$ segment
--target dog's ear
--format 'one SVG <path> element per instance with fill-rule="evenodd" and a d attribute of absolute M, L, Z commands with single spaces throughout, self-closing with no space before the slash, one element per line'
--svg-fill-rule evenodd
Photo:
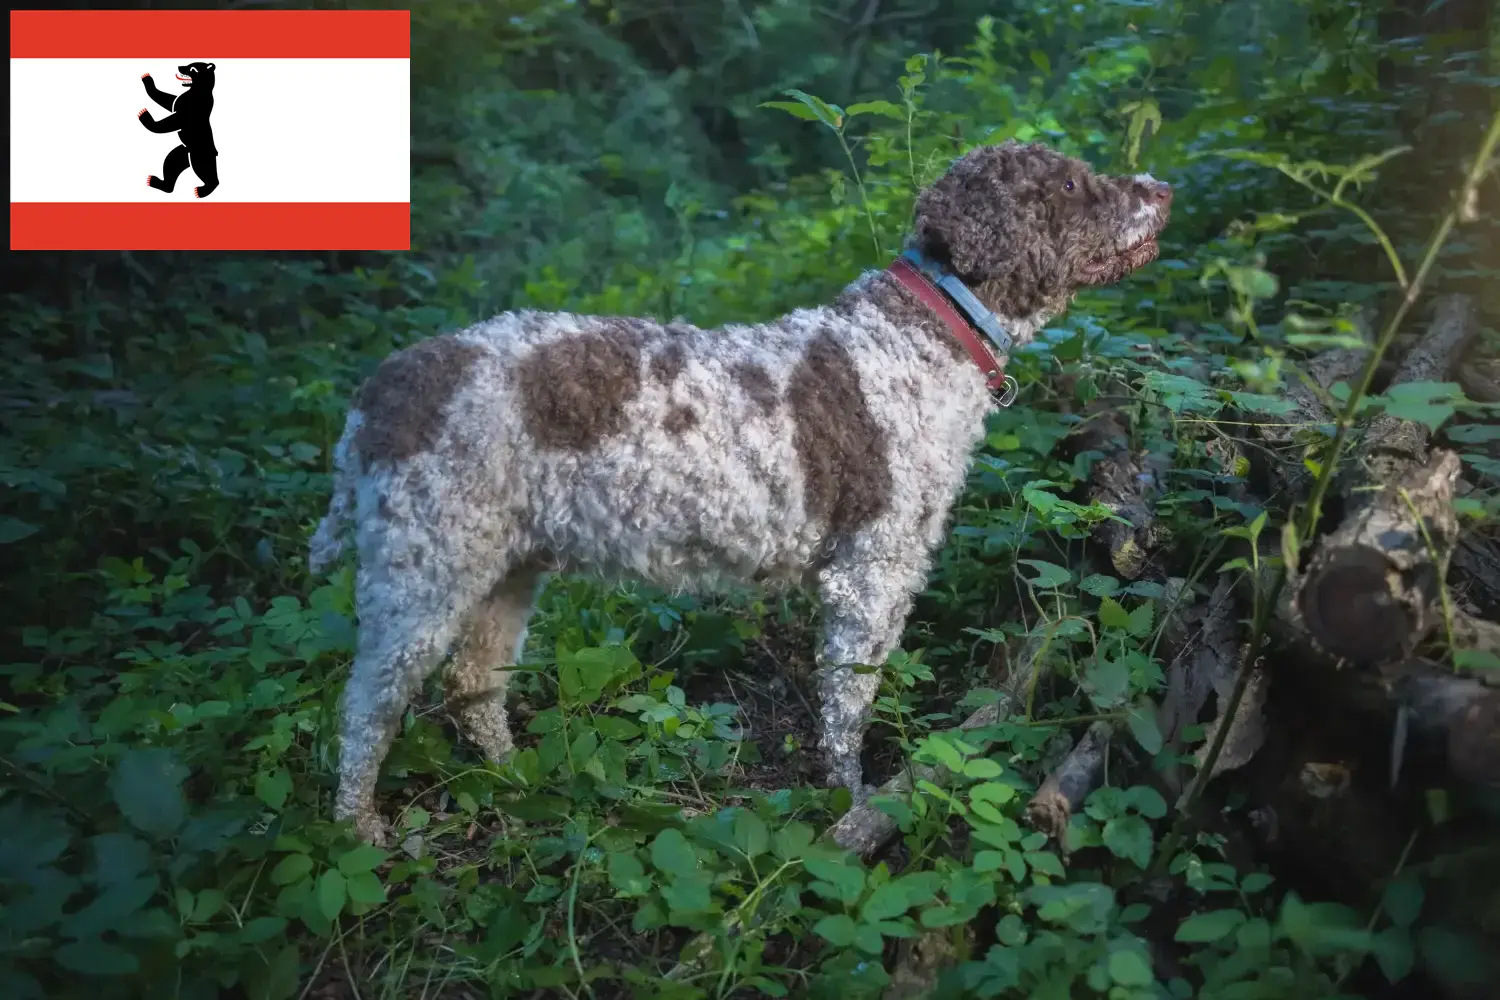
<path fill-rule="evenodd" d="M 982 282 L 1010 270 L 1018 255 L 1037 252 L 1032 235 L 1036 206 L 1025 204 L 1026 179 L 1014 162 L 1015 152 L 1012 144 L 975 150 L 953 164 L 949 171 L 920 195 L 916 203 L 914 230 L 921 251 L 948 265 L 959 276 L 969 282 Z"/>

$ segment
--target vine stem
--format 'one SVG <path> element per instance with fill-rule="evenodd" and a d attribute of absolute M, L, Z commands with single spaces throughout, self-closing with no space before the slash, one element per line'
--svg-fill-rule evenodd
<path fill-rule="evenodd" d="M 1311 492 L 1298 529 L 1298 539 L 1311 539 L 1321 516 L 1321 508 L 1345 448 L 1360 404 L 1372 385 L 1377 368 L 1408 313 L 1420 297 L 1429 274 L 1465 206 L 1473 201 L 1500 140 L 1500 113 L 1495 114 L 1451 207 L 1440 222 L 1429 242 L 1419 266 L 1406 285 L 1400 303 L 1381 331 L 1338 421 L 1335 436 Z M 1218 726 L 1208 752 L 1179 808 L 1177 818 L 1159 848 L 1153 869 L 1158 874 L 1170 861 L 1185 837 L 1188 825 L 1222 751 L 1255 664 L 1262 654 L 1271 615 L 1278 604 L 1288 576 L 1285 564 L 1278 566 L 1266 599 L 1259 602 L 1254 615 L 1251 638 L 1236 676 L 1235 684 L 1221 714 L 1226 723 Z"/>

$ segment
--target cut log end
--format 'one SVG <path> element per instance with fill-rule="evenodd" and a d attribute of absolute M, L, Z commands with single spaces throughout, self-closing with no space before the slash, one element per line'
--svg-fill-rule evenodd
<path fill-rule="evenodd" d="M 1320 645 L 1334 655 L 1362 663 L 1381 662 L 1411 649 L 1416 624 L 1405 605 L 1408 590 L 1392 572 L 1383 553 L 1364 548 L 1349 548 L 1336 553 L 1305 581 L 1300 593 L 1300 609 L 1307 626 Z"/>

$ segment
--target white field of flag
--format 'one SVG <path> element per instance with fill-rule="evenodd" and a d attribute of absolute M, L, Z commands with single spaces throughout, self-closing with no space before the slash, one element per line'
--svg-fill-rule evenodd
<path fill-rule="evenodd" d="M 11 16 L 11 166 L 11 249 L 407 249 L 410 225 L 410 97 L 409 12 L 405 11 L 12 11 Z M 191 132 L 151 131 L 138 116 L 143 108 L 154 122 L 191 120 L 153 99 L 141 79 L 146 73 L 167 103 L 205 82 L 178 70 L 193 63 L 212 68 L 211 155 L 195 150 Z M 147 182 L 173 173 L 172 151 L 181 173 L 170 193 Z M 203 198 L 198 164 L 217 177 Z"/>

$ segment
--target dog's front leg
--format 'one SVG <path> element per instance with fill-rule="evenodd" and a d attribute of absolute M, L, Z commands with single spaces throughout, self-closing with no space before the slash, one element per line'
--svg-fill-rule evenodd
<path fill-rule="evenodd" d="M 863 801 L 870 791 L 863 782 L 861 755 L 863 736 L 879 684 L 879 669 L 899 643 L 911 602 L 911 593 L 898 583 L 902 576 L 862 567 L 859 571 L 825 570 L 819 583 L 823 607 L 822 642 L 818 657 L 822 723 L 821 746 L 827 756 L 829 785 L 848 787 L 856 801 Z M 886 581 L 890 586 L 870 585 Z"/>

